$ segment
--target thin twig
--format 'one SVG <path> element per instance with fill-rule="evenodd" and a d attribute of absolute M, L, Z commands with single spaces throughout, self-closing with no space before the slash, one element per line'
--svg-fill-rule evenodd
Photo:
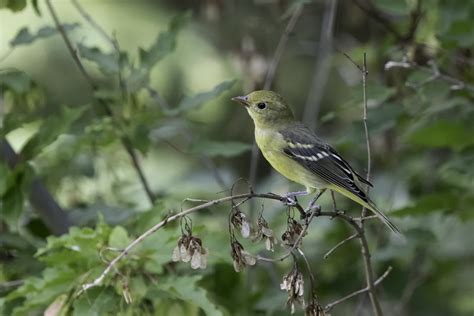
<path fill-rule="evenodd" d="M 271 62 L 266 75 L 264 85 L 264 89 L 267 90 L 271 88 L 277 68 L 285 49 L 288 42 L 289 37 L 302 13 L 303 7 L 303 3 L 296 6 L 282 34 L 280 38 Z M 249 182 L 254 185 L 258 168 L 258 164 L 260 157 L 260 153 L 257 145 L 255 140 L 252 147 L 251 156 L 249 174 Z"/>
<path fill-rule="evenodd" d="M 327 252 L 326 253 L 323 257 L 325 259 L 326 259 L 337 249 L 349 241 L 353 239 L 358 237 L 358 234 L 356 233 L 346 238 L 337 244 Z"/>
<path fill-rule="evenodd" d="M 333 37 L 336 11 L 338 2 L 337 0 L 326 0 L 325 9 L 321 26 L 319 45 L 318 46 L 317 58 L 315 63 L 314 74 L 304 110 L 304 123 L 312 129 L 316 127 L 317 118 L 321 102 L 329 76 L 331 61 L 330 55 L 332 48 Z"/>
<path fill-rule="evenodd" d="M 301 232 L 298 236 L 296 240 L 291 247 L 287 252 L 287 253 L 277 258 L 269 258 L 261 256 L 260 255 L 256 256 L 256 259 L 260 261 L 271 262 L 277 262 L 282 261 L 289 257 L 293 252 L 294 250 L 298 248 L 300 242 L 306 233 L 308 228 L 314 217 L 318 214 L 318 215 L 322 215 L 320 207 L 319 206 L 316 208 L 314 208 L 306 222 Z"/>
<path fill-rule="evenodd" d="M 374 284 L 374 274 L 371 260 L 371 256 L 367 240 L 365 234 L 364 220 L 366 216 L 367 210 L 364 206 L 361 212 L 361 216 L 359 220 L 359 225 L 360 229 L 359 236 L 359 241 L 363 258 L 366 280 L 369 296 L 371 303 L 373 312 L 375 316 L 382 316 L 383 314 L 376 294 L 376 290 Z M 362 67 L 355 63 L 352 58 L 348 58 L 351 63 L 355 64 L 357 68 L 361 71 L 363 87 L 363 120 L 367 151 L 367 168 L 366 179 L 370 182 L 371 172 L 371 153 L 370 136 L 367 123 L 367 77 L 368 73 L 367 68 L 367 61 L 366 54 L 364 51 L 363 58 L 363 63 Z M 366 193 L 368 194 L 370 186 L 366 185 Z M 347 57 L 349 55 L 343 54 Z"/>
<path fill-rule="evenodd" d="M 380 10 L 373 4 L 371 0 L 353 0 L 356 6 L 366 13 L 369 17 L 373 19 L 381 25 L 388 31 L 394 35 L 397 41 L 402 44 L 411 43 L 415 37 L 415 34 L 423 14 L 420 0 L 417 1 L 415 8 L 410 14 L 410 20 L 408 28 L 405 34 L 403 34 L 397 30 L 393 23 L 389 19 L 385 13 Z"/>
<path fill-rule="evenodd" d="M 326 305 L 325 307 L 325 311 L 328 312 L 336 305 L 341 303 L 357 295 L 364 293 L 369 292 L 369 286 L 349 294 L 346 296 L 333 302 Z M 374 283 L 375 286 L 379 285 L 389 274 L 391 272 L 392 268 L 390 265 L 387 269 Z"/>
<path fill-rule="evenodd" d="M 387 71 L 393 68 L 397 68 L 414 69 L 431 75 L 430 77 L 420 83 L 416 84 L 417 87 L 421 86 L 429 82 L 436 80 L 442 80 L 452 84 L 452 89 L 460 90 L 464 89 L 474 93 L 474 85 L 469 84 L 461 80 L 446 74 L 440 71 L 437 67 L 433 60 L 431 63 L 431 67 L 422 66 L 414 62 L 410 62 L 405 58 L 400 61 L 389 61 L 385 63 L 384 69 Z"/>
<path fill-rule="evenodd" d="M 52 5 L 50 0 L 46 0 L 46 4 L 55 24 L 56 27 L 60 33 L 69 51 L 69 52 L 75 63 L 93 91 L 97 90 L 98 87 L 85 69 L 73 46 L 71 41 L 67 35 L 66 32 L 61 24 L 54 8 Z M 134 150 L 131 141 L 125 134 L 121 136 L 121 142 L 130 158 L 131 158 L 132 164 L 138 175 L 141 183 L 151 204 L 153 204 L 155 199 L 154 195 L 144 175 L 144 173 L 139 163 L 137 155 Z M 99 100 L 107 115 L 113 118 L 113 113 L 109 106 L 103 100 Z"/>
<path fill-rule="evenodd" d="M 17 287 L 22 285 L 24 284 L 24 280 L 18 279 L 19 280 L 14 280 L 3 282 L 0 283 L 0 291 L 2 290 L 6 290 L 13 287 Z"/>
<path fill-rule="evenodd" d="M 270 64 L 266 75 L 263 89 L 268 91 L 271 87 L 276 71 L 278 65 L 280 61 L 287 44 L 289 38 L 296 24 L 302 13 L 303 9 L 303 3 L 299 3 L 301 4 L 296 5 L 287 25 L 279 40 L 278 44 L 273 56 L 272 60 Z"/>
<path fill-rule="evenodd" d="M 368 291 L 373 311 L 375 316 L 382 316 L 383 313 L 378 300 L 374 283 L 374 274 L 371 260 L 371 256 L 366 237 L 365 236 L 364 220 L 360 220 L 360 226 L 362 233 L 359 239 L 361 247 L 361 251 L 363 255 L 365 272 Z M 364 127 L 367 151 L 367 170 L 366 177 L 367 181 L 370 181 L 371 175 L 371 154 L 370 135 L 368 130 L 367 117 L 367 74 L 368 76 L 366 54 L 364 51 L 363 58 L 362 76 L 363 86 L 363 123 Z M 367 209 L 363 206 L 361 213 L 361 219 L 367 216 Z M 366 184 L 366 194 L 369 193 L 370 186 Z"/>
<path fill-rule="evenodd" d="M 106 40 L 113 46 L 118 50 L 117 43 L 112 37 L 108 35 L 106 31 L 97 23 L 79 3 L 77 0 L 72 0 L 72 3 L 78 11 L 83 18 L 88 21 L 89 24 Z"/>

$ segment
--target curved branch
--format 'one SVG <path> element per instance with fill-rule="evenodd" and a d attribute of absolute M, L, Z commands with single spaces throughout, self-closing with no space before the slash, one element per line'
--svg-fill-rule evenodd
<path fill-rule="evenodd" d="M 60 33 L 67 47 L 69 52 L 75 63 L 93 91 L 97 90 L 98 87 L 84 67 L 63 27 L 60 22 L 55 10 L 50 0 L 46 0 L 46 4 L 56 27 Z M 136 153 L 133 148 L 132 143 L 129 137 L 124 134 L 120 138 L 122 145 L 125 149 L 131 160 L 132 164 L 138 175 L 141 183 L 151 204 L 154 204 L 155 197 L 145 177 Z M 103 108 L 105 112 L 109 117 L 113 118 L 113 113 L 110 107 L 103 100 L 99 100 L 99 103 Z"/>
<path fill-rule="evenodd" d="M 153 226 L 133 241 L 112 260 L 98 277 L 93 281 L 83 285 L 77 295 L 81 294 L 89 289 L 100 285 L 117 264 L 121 260 L 127 256 L 131 250 L 161 228 L 165 226 L 169 223 L 189 214 L 224 202 L 244 199 L 249 200 L 253 198 L 260 198 L 276 200 L 282 202 L 286 202 L 286 197 L 271 193 L 260 194 L 251 192 L 248 193 L 233 195 L 210 201 L 182 211 L 174 215 L 168 217 Z M 320 211 L 319 207 L 314 209 L 310 216 L 306 221 L 305 231 L 302 232 L 294 245 L 297 245 L 308 228 L 310 221 L 315 217 L 325 216 L 333 218 L 338 217 L 350 224 L 359 234 L 361 233 L 359 225 L 349 216 L 340 211 Z M 287 258 L 296 247 L 294 246 L 289 252 L 289 253 L 277 259 L 271 259 L 260 257 L 256 258 L 263 261 L 281 261 Z M 304 213 L 304 209 L 298 203 L 295 207 Z"/>

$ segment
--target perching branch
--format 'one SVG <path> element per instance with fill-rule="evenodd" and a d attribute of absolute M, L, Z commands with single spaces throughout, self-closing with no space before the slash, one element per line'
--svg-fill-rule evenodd
<path fill-rule="evenodd" d="M 93 281 L 83 285 L 78 295 L 89 289 L 100 285 L 108 274 L 116 267 L 117 263 L 128 255 L 130 251 L 158 230 L 166 225 L 191 213 L 216 205 L 229 201 L 242 200 L 247 201 L 254 198 L 260 198 L 280 201 L 281 202 L 286 202 L 286 197 L 271 193 L 261 194 L 251 192 L 242 194 L 233 195 L 210 201 L 208 201 L 196 206 L 182 211 L 174 215 L 168 217 L 153 226 L 133 241 L 112 260 L 108 264 L 102 273 Z M 306 220 L 306 225 L 303 232 L 299 235 L 294 244 L 288 253 L 276 259 L 271 259 L 258 256 L 255 258 L 262 261 L 269 261 L 274 262 L 283 260 L 290 256 L 293 250 L 297 248 L 299 243 L 308 229 L 309 224 L 314 217 L 324 217 L 339 218 L 351 225 L 358 234 L 362 233 L 358 224 L 351 217 L 340 211 L 321 211 L 318 205 Z M 294 206 L 301 212 L 305 212 L 304 208 L 299 203 Z"/>
<path fill-rule="evenodd" d="M 56 12 L 50 0 L 46 0 L 46 4 L 56 27 L 60 33 L 67 47 L 69 52 L 75 63 L 93 91 L 97 90 L 98 87 L 86 70 L 76 52 L 71 41 L 67 35 L 66 32 L 60 22 Z M 132 143 L 129 137 L 124 134 L 121 137 L 121 142 L 123 146 L 130 158 L 133 166 L 137 173 L 148 198 L 151 204 L 153 204 L 155 199 L 154 195 L 144 175 L 144 173 L 139 162 L 138 156 L 134 150 Z M 109 105 L 102 100 L 97 101 L 103 108 L 105 112 L 109 117 L 113 118 L 113 113 Z M 78 4 L 76 3 L 76 8 Z"/>

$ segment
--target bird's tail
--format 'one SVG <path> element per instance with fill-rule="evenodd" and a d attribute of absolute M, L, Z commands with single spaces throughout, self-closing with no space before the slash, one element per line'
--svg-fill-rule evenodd
<path fill-rule="evenodd" d="M 379 219 L 393 232 L 398 235 L 402 235 L 398 227 L 392 222 L 391 221 L 388 216 L 378 209 L 374 203 L 370 200 L 369 199 L 369 203 L 364 203 L 367 205 L 362 205 L 369 209 L 378 216 Z"/>
<path fill-rule="evenodd" d="M 379 217 L 379 218 L 390 230 L 398 235 L 402 235 L 400 231 L 396 225 L 392 223 L 388 216 L 378 209 L 376 205 L 369 199 L 366 201 L 350 192 L 340 187 L 334 185 L 329 188 L 344 195 L 354 201 L 370 210 Z"/>

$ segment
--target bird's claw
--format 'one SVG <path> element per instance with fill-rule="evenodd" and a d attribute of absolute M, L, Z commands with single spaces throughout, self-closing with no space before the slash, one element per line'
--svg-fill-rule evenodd
<path fill-rule="evenodd" d="M 288 206 L 294 206 L 298 204 L 298 202 L 296 196 L 287 195 L 286 194 L 285 199 L 283 203 Z"/>

